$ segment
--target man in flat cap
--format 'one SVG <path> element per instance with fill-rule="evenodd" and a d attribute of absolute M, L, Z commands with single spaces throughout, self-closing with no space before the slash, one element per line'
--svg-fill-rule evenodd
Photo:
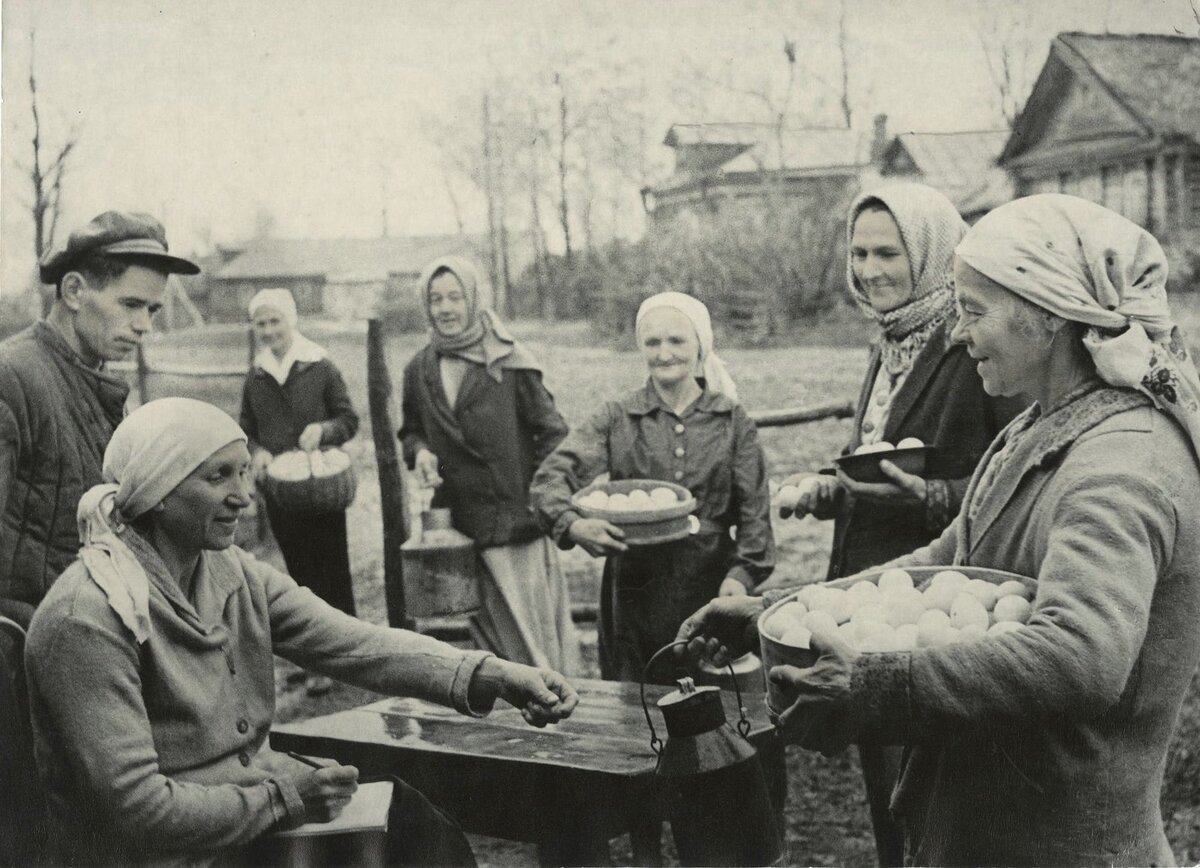
<path fill-rule="evenodd" d="M 144 214 L 111 211 L 100 214 L 47 253 L 40 264 L 41 281 L 56 286 L 56 298 L 47 317 L 0 344 L 0 609 L 19 618 L 30 614 L 62 571 L 75 559 L 80 545 L 75 511 L 82 493 L 101 481 L 102 456 L 115 427 L 120 422 L 129 389 L 124 380 L 105 371 L 105 363 L 127 357 L 151 329 L 151 318 L 161 305 L 169 273 L 196 274 L 200 268 L 190 261 L 169 254 L 164 229 L 156 219 Z"/>

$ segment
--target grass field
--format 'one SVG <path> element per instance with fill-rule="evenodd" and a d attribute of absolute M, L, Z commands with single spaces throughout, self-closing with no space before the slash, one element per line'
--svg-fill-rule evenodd
<path fill-rule="evenodd" d="M 787 837 L 792 864 L 873 865 L 874 851 L 856 761 L 850 752 L 829 760 L 791 747 L 788 758 L 790 787 Z M 797 340 L 796 348 L 722 351 L 749 410 L 844 400 L 855 396 L 868 358 L 862 347 L 824 346 L 819 336 Z M 526 322 L 513 327 L 544 362 L 546 382 L 568 422 L 577 425 L 601 401 L 637 386 L 644 376 L 641 362 L 631 348 L 598 345 L 587 325 Z M 384 623 L 379 496 L 366 408 L 365 334 L 313 330 L 309 335 L 325 344 L 346 376 L 352 396 L 364 420 L 364 429 L 348 447 L 359 471 L 359 496 L 350 509 L 351 553 L 359 612 L 369 620 Z M 1163 805 L 1169 838 L 1181 865 L 1200 861 L 1200 683 L 1193 682 L 1167 766 Z M 797 469 L 822 466 L 849 437 L 849 421 L 833 420 L 796 427 L 764 430 L 761 435 L 774 479 Z M 831 534 L 829 523 L 775 520 L 780 556 L 776 576 L 782 582 L 808 581 L 823 576 Z M 149 363 L 237 365 L 247 359 L 244 331 L 231 330 L 190 336 L 171 336 L 148 347 Z M 152 376 L 151 395 L 184 394 L 204 398 L 236 412 L 241 376 L 204 379 Z M 369 701 L 370 694 L 343 686 L 316 700 L 281 679 L 278 715 L 284 719 L 331 711 Z M 564 558 L 576 601 L 595 601 L 598 590 L 598 563 L 576 550 Z M 531 847 L 478 837 L 474 842 L 481 864 L 532 864 L 536 858 Z M 403 365 L 424 342 L 422 335 L 392 337 L 387 347 L 392 380 L 398 386 Z M 1200 332 L 1200 311 L 1180 310 L 1192 336 Z M 630 858 L 626 842 L 613 848 L 619 863 Z"/>

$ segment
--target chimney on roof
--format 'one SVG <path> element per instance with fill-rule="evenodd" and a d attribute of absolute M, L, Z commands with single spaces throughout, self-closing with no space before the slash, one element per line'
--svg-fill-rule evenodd
<path fill-rule="evenodd" d="M 877 165 L 881 163 L 888 144 L 887 117 L 885 113 L 875 114 L 873 128 L 873 135 L 870 158 L 872 164 Z"/>

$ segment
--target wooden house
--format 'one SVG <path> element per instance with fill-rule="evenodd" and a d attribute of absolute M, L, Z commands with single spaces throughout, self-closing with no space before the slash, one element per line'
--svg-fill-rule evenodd
<path fill-rule="evenodd" d="M 210 274 L 202 290 L 193 292 L 191 296 L 210 322 L 231 322 L 245 319 L 248 301 L 263 288 L 287 288 L 294 294 L 300 315 L 346 321 L 370 317 L 389 293 L 410 293 L 421 270 L 433 259 L 448 254 L 465 255 L 484 262 L 485 241 L 470 235 L 384 237 L 361 239 L 258 239 L 247 243 Z"/>
<path fill-rule="evenodd" d="M 1013 198 L 1014 193 L 1011 178 L 1007 172 L 997 166 L 997 159 L 1009 137 L 1008 130 L 954 132 L 907 132 L 896 135 L 882 152 L 879 173 L 886 178 L 900 178 L 926 184 L 944 193 L 968 222 L 972 222 L 992 208 Z"/>
<path fill-rule="evenodd" d="M 1181 276 L 1194 269 L 1200 249 L 1200 39 L 1166 35 L 1097 35 L 1070 32 L 1055 37 L 1046 62 L 1000 156 L 998 163 L 1013 175 L 1017 196 L 1043 192 L 1062 192 L 1085 197 L 1116 210 L 1155 234 L 1172 255 L 1173 267 Z"/>

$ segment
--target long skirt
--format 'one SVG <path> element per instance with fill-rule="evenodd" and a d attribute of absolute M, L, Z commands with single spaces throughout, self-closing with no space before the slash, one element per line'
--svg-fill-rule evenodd
<path fill-rule="evenodd" d="M 298 513 L 281 508 L 268 497 L 266 501 L 267 512 L 273 534 L 279 546 L 290 576 L 299 584 L 310 589 L 329 604 L 351 615 L 355 614 L 347 536 L 346 515 L 344 511 L 332 513 Z"/>
<path fill-rule="evenodd" d="M 481 607 L 472 619 L 478 643 L 505 659 L 534 666 L 553 669 L 567 675 L 578 673 L 580 668 L 578 636 L 571 615 L 569 593 L 565 577 L 560 567 L 555 547 L 547 538 L 541 537 L 529 543 L 484 548 L 480 553 L 487 572 L 481 578 Z"/>

